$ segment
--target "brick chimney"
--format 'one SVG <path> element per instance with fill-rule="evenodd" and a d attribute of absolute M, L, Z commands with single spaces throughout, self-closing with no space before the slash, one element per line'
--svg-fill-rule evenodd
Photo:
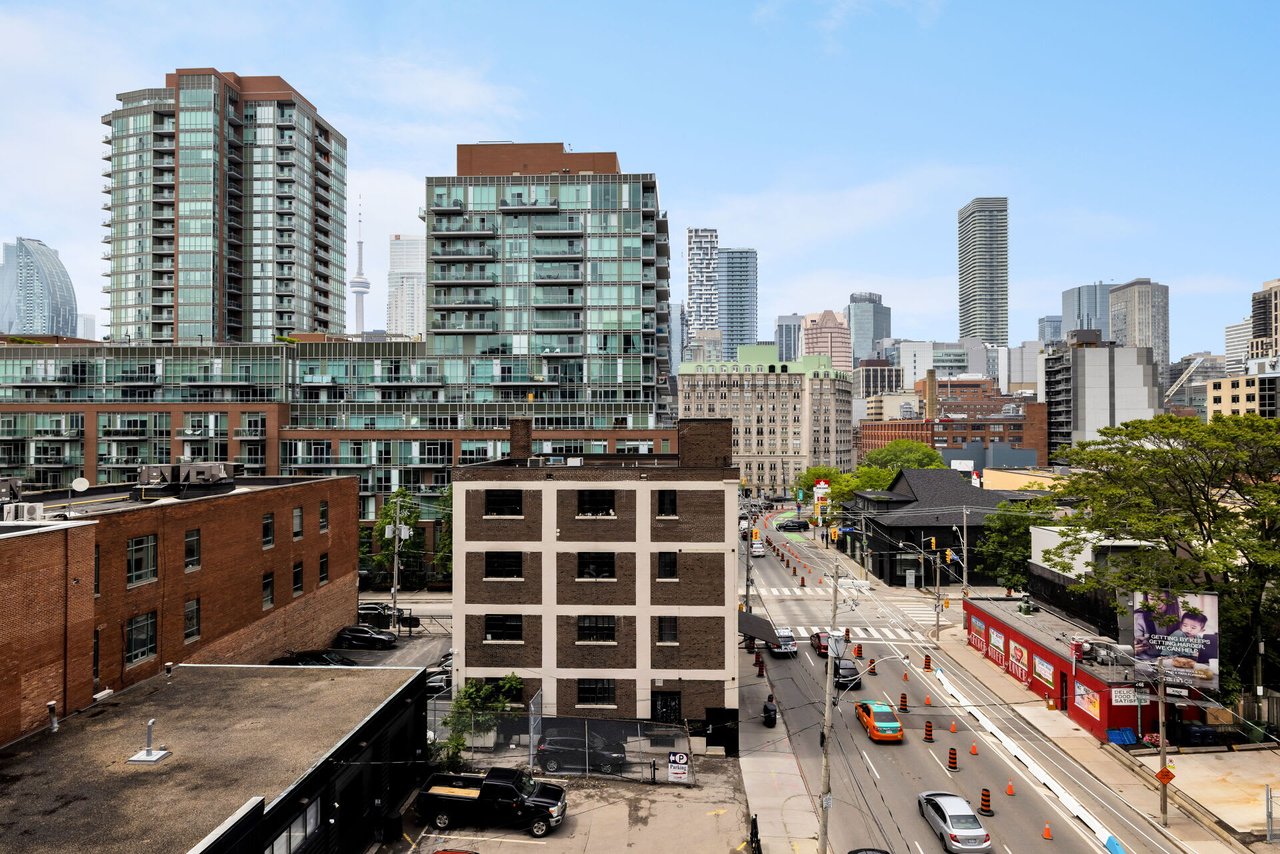
<path fill-rule="evenodd" d="M 525 418 L 513 418 L 509 420 L 510 444 L 509 458 L 515 460 L 526 460 L 533 456 L 532 431 L 532 420 Z"/>
<path fill-rule="evenodd" d="M 718 468 L 733 467 L 732 454 L 732 423 L 730 419 L 697 418 L 693 419 L 684 418 L 677 421 L 677 435 L 679 462 L 680 467 L 709 467 Z"/>

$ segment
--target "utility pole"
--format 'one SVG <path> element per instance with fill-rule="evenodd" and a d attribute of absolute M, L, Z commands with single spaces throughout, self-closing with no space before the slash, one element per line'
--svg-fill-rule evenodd
<path fill-rule="evenodd" d="M 749 545 L 747 551 L 745 595 L 745 611 L 752 614 L 751 593 L 753 563 L 750 551 L 751 548 L 749 540 Z"/>
<path fill-rule="evenodd" d="M 935 552 L 934 557 L 935 579 L 935 603 L 934 607 L 935 613 L 935 643 L 940 644 L 940 616 L 942 608 L 942 602 L 940 590 L 940 585 L 941 567 L 938 555 Z"/>
<path fill-rule="evenodd" d="M 1166 687 L 1165 676 L 1161 659 L 1157 658 L 1156 663 L 1158 682 L 1158 712 L 1159 748 L 1159 762 L 1162 772 L 1167 766 L 1166 723 L 1166 712 L 1165 708 L 1166 696 Z M 1161 781 L 1160 794 L 1160 803 L 1161 823 L 1162 827 L 1168 827 L 1168 784 Z"/>
<path fill-rule="evenodd" d="M 822 748 L 821 792 L 819 818 L 818 854 L 828 854 L 828 823 L 832 800 L 831 791 L 830 742 L 832 731 L 832 711 L 836 698 L 834 686 L 834 660 L 832 652 L 833 635 L 828 633 L 828 651 L 824 684 L 824 706 L 823 727 L 820 741 Z M 833 567 L 830 573 L 831 587 L 831 617 L 829 625 L 829 632 L 835 632 L 839 599 L 838 568 Z"/>
<path fill-rule="evenodd" d="M 399 553 L 401 541 L 401 523 L 400 494 L 397 490 L 393 510 L 394 518 L 393 571 L 393 581 L 391 590 L 392 614 L 397 626 L 399 625 L 398 594 L 400 564 L 399 559 Z"/>
<path fill-rule="evenodd" d="M 963 520 L 961 532 L 962 546 L 962 588 L 967 596 L 968 586 L 968 575 L 967 524 L 968 510 L 967 505 L 961 507 Z"/>

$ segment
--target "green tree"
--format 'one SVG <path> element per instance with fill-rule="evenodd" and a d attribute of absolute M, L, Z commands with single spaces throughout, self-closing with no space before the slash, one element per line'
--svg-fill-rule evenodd
<path fill-rule="evenodd" d="M 1157 598 L 1169 591 L 1207 590 L 1219 592 L 1220 654 L 1223 694 L 1232 697 L 1242 685 L 1257 681 L 1251 673 L 1246 680 L 1238 668 L 1250 660 L 1261 670 L 1258 642 L 1277 633 L 1275 592 L 1280 571 L 1280 422 L 1251 415 L 1216 418 L 1208 423 L 1168 415 L 1100 430 L 1100 438 L 1069 448 L 1063 456 L 1074 471 L 1054 488 L 1060 497 L 1078 500 L 1077 512 L 1064 521 L 1064 540 L 1049 557 L 1056 568 L 1065 570 L 1087 545 L 1100 539 L 1129 539 L 1149 543 L 1149 547 L 1111 555 L 1080 580 L 1079 587 L 1109 594 L 1142 592 Z M 1119 613 L 1132 613 L 1124 604 L 1116 604 Z"/>
<path fill-rule="evenodd" d="M 842 474 L 839 469 L 829 466 L 815 466 L 807 469 L 798 476 L 795 484 L 796 488 L 802 490 L 806 499 L 812 499 L 814 485 L 817 480 L 827 480 L 832 487 Z"/>
<path fill-rule="evenodd" d="M 1042 496 L 1025 501 L 1006 501 L 999 504 L 996 512 L 985 516 L 981 537 L 976 545 L 974 552 L 983 570 L 997 578 L 998 584 L 1010 589 L 1021 589 L 1026 585 L 1028 566 L 1031 556 L 1031 526 L 1044 523 L 1052 519 L 1055 506 L 1052 496 Z"/>
<path fill-rule="evenodd" d="M 486 735 L 496 729 L 500 716 L 508 711 L 511 702 L 519 702 L 523 692 L 523 679 L 512 672 L 493 683 L 478 679 L 469 679 L 459 689 L 451 705 L 449 713 L 442 718 L 441 722 L 450 732 L 442 747 L 442 755 L 438 757 L 450 770 L 460 764 L 461 754 L 470 739 Z"/>
<path fill-rule="evenodd" d="M 889 443 L 882 448 L 871 451 L 862 456 L 862 465 L 888 469 L 895 473 L 902 469 L 929 469 L 946 467 L 941 455 L 937 450 L 920 442 L 908 439 L 898 439 Z"/>
<path fill-rule="evenodd" d="M 453 497 L 452 484 L 444 490 L 438 501 L 439 517 L 436 523 L 436 533 L 434 559 L 434 566 L 436 578 L 446 579 L 451 578 L 452 568 L 452 505 Z"/>
<path fill-rule="evenodd" d="M 877 490 L 886 490 L 896 475 L 896 470 L 863 464 L 859 466 L 851 477 L 851 492 Z"/>
<path fill-rule="evenodd" d="M 409 528 L 410 537 L 400 542 L 399 555 L 402 570 L 407 567 L 419 568 L 425 551 L 425 537 L 423 529 L 418 526 L 420 511 L 417 499 L 402 487 L 386 497 L 374 525 L 373 538 L 377 545 L 377 550 L 371 557 L 374 568 L 380 572 L 391 572 L 395 553 L 395 541 L 393 536 L 388 536 L 388 531 L 394 531 L 397 524 Z"/>

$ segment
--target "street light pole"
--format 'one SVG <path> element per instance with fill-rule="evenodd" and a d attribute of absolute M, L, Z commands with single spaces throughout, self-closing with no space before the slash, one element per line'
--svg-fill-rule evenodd
<path fill-rule="evenodd" d="M 834 687 L 834 663 L 831 646 L 833 638 L 830 632 L 834 632 L 838 613 L 839 572 L 834 566 L 830 572 L 831 588 L 831 617 L 828 629 L 828 648 L 824 686 L 824 707 L 823 726 L 820 741 L 822 749 L 821 791 L 819 817 L 818 854 L 828 854 L 828 825 L 830 809 L 832 804 L 831 788 L 830 743 L 832 728 L 832 709 L 836 699 Z"/>
<path fill-rule="evenodd" d="M 1157 658 L 1156 663 L 1158 682 L 1158 714 L 1159 746 L 1159 762 L 1162 772 L 1167 766 L 1166 723 L 1166 712 L 1165 708 L 1166 696 L 1166 687 L 1165 676 L 1161 660 Z M 1160 797 L 1160 803 L 1161 823 L 1163 827 L 1168 827 L 1168 784 L 1161 780 Z"/>

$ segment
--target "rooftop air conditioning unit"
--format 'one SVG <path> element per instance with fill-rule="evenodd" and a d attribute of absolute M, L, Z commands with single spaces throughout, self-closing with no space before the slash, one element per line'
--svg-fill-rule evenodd
<path fill-rule="evenodd" d="M 18 507 L 21 511 L 23 520 L 30 521 L 38 521 L 43 519 L 44 513 L 44 504 L 39 502 L 33 502 L 19 504 Z"/>
<path fill-rule="evenodd" d="M 17 504 L 10 503 L 3 505 L 3 522 L 9 522 L 17 521 L 19 520 Z"/>

